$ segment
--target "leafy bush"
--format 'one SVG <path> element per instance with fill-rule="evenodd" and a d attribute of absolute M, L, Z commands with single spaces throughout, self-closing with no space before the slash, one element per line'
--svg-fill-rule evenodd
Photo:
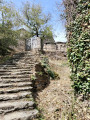
<path fill-rule="evenodd" d="M 74 83 L 73 84 L 73 88 L 75 89 L 75 93 L 79 93 L 79 94 L 83 93 L 83 95 L 87 96 L 90 92 L 90 51 L 89 53 L 90 47 L 90 33 L 89 28 L 90 28 L 89 24 L 90 20 L 89 22 L 90 16 L 90 9 L 89 11 L 90 5 L 89 0 L 80 0 L 78 4 L 77 5 L 77 12 L 74 22 L 73 20 L 69 26 L 67 26 L 67 30 L 70 34 L 68 45 L 69 46 L 68 49 L 68 56 L 71 68 L 72 73 L 71 78 L 72 79 Z"/>

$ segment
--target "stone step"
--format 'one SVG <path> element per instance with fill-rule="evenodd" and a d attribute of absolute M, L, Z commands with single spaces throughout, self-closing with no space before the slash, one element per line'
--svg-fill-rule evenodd
<path fill-rule="evenodd" d="M 19 63 L 26 64 L 24 63 L 29 64 L 34 64 L 34 61 L 33 60 L 29 58 L 30 59 L 25 58 L 27 59 L 22 59 L 17 62 L 18 63 Z"/>
<path fill-rule="evenodd" d="M 16 69 L 20 69 L 20 67 L 0 67 L 1 71 L 3 68 L 3 70 L 7 70 Z"/>
<path fill-rule="evenodd" d="M 25 52 L 18 52 L 20 53 L 16 53 L 12 56 L 22 56 L 26 54 Z"/>
<path fill-rule="evenodd" d="M 10 75 L 15 75 L 28 74 L 32 74 L 32 72 L 30 71 L 19 71 L 21 72 L 17 71 L 18 72 L 12 71 L 13 72 L 9 71 L 11 72 L 0 72 L 0 76 L 5 75 L 3 76 Z"/>
<path fill-rule="evenodd" d="M 0 67 L 0 69 L 7 70 L 20 69 L 29 69 L 33 67 L 34 66 L 20 66 L 16 67 Z"/>
<path fill-rule="evenodd" d="M 25 92 L 22 91 L 22 92 L 10 94 L 1 94 L 0 97 L 0 102 L 4 101 L 13 100 L 17 100 L 25 98 L 32 98 L 32 93 L 27 91 L 28 92 L 23 91 Z"/>
<path fill-rule="evenodd" d="M 26 55 L 28 56 L 24 56 L 23 59 L 30 59 L 31 58 L 32 60 L 33 55 Z"/>
<path fill-rule="evenodd" d="M 26 64 L 19 64 L 19 67 L 22 68 L 27 68 L 25 67 L 29 68 L 27 67 L 33 67 L 34 64 L 28 64 L 30 65 Z"/>
<path fill-rule="evenodd" d="M 31 71 L 30 67 L 29 69 L 13 69 L 15 70 L 11 69 L 10 70 L 4 69 L 0 69 L 0 73 L 3 72 L 13 72 L 11 71 L 16 72 L 23 72 L 21 71 L 26 72 L 27 72 Z"/>
<path fill-rule="evenodd" d="M 12 59 L 17 58 L 21 58 L 25 56 L 23 53 L 23 55 L 19 54 L 14 54 L 12 58 Z"/>
<path fill-rule="evenodd" d="M 8 72 L 0 72 L 0 76 L 5 75 L 10 75 L 12 73 Z"/>
<path fill-rule="evenodd" d="M 16 79 L 18 78 L 15 79 L 12 78 L 8 79 L 0 79 L 1 84 L 2 82 L 5 83 L 11 83 L 24 82 L 29 82 L 30 81 L 31 83 L 31 79 L 29 78 L 22 78 Z"/>
<path fill-rule="evenodd" d="M 25 110 L 21 111 L 15 112 L 4 115 L 2 115 L 0 116 L 0 120 L 32 120 L 38 116 L 38 110 L 34 109 L 35 110 L 31 110 L 23 111 Z"/>
<path fill-rule="evenodd" d="M 17 62 L 17 66 L 25 66 L 23 67 L 27 66 L 31 66 L 31 67 L 36 63 L 27 63 L 27 60 L 26 63 L 20 63 L 22 62 L 18 63 Z"/>
<path fill-rule="evenodd" d="M 19 60 L 20 61 L 21 61 L 24 62 L 22 61 L 27 62 L 25 61 L 33 62 L 33 58 L 31 57 L 26 56 Z"/>
<path fill-rule="evenodd" d="M 7 89 L 9 88 L 0 88 L 0 94 L 11 93 L 17 93 L 21 91 L 31 91 L 32 89 L 31 85 L 30 87 L 23 87 L 17 88 L 19 87 L 11 88 Z"/>
<path fill-rule="evenodd" d="M 12 72 L 10 70 L 0 69 L 0 75 L 1 73 Z"/>
<path fill-rule="evenodd" d="M 31 109 L 29 108 L 33 109 L 34 103 L 33 101 L 26 101 L 18 100 L 16 101 L 7 101 L 0 103 L 0 114 L 4 114 L 16 111 L 24 109 Z"/>
<path fill-rule="evenodd" d="M 21 75 L 5 75 L 1 76 L 1 79 L 7 79 L 10 78 L 8 79 L 15 78 L 13 79 L 18 78 L 30 78 L 30 74 L 28 75 L 23 75 L 25 74 Z"/>
<path fill-rule="evenodd" d="M 4 67 L 16 67 L 15 63 L 14 65 L 12 64 L 8 64 L 10 65 L 6 64 L 4 65 L 0 65 L 0 69 L 2 67 L 6 68 Z"/>
<path fill-rule="evenodd" d="M 16 62 L 18 63 L 30 65 L 28 64 L 34 64 L 34 62 L 29 59 L 30 60 L 25 60 L 27 59 L 20 61 Z"/>
<path fill-rule="evenodd" d="M 8 88 L 13 87 L 18 87 L 31 86 L 32 84 L 32 82 L 27 82 L 23 81 L 25 82 L 14 83 L 10 84 L 12 83 L 6 83 L 6 84 L 2 82 L 0 85 L 0 88 L 5 88 L 10 87 Z"/>
<path fill-rule="evenodd" d="M 8 61 L 7 61 L 6 65 L 0 65 L 0 120 L 33 120 L 33 118 L 36 118 L 38 114 L 38 110 L 34 109 L 35 107 L 35 103 L 33 101 L 32 89 L 33 89 L 32 85 L 31 74 L 34 74 L 31 72 L 35 66 L 35 62 L 34 60 L 35 56 L 30 52 L 26 52 L 24 53 L 20 53 L 15 55 Z"/>

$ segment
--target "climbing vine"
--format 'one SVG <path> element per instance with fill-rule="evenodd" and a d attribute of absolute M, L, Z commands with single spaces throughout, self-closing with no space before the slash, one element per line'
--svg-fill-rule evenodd
<path fill-rule="evenodd" d="M 79 0 L 79 1 L 76 7 L 76 13 L 74 14 L 73 15 L 74 18 L 73 19 L 69 25 L 67 25 L 67 32 L 69 33 L 68 50 L 68 58 L 70 63 L 71 71 L 72 71 L 71 78 L 73 81 L 73 87 L 75 91 L 75 93 L 81 94 L 82 92 L 84 96 L 88 95 L 90 92 L 90 29 L 89 31 L 90 27 L 90 20 L 89 22 L 90 18 L 90 5 L 89 0 Z"/>

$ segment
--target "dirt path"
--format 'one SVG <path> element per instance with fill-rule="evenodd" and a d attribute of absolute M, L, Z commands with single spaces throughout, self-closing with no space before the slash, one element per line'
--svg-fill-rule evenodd
<path fill-rule="evenodd" d="M 65 115 L 63 114 L 66 114 L 69 110 L 72 99 L 71 97 L 74 96 L 71 94 L 73 94 L 71 86 L 70 75 L 70 70 L 68 66 L 67 60 L 53 61 L 50 60 L 50 62 L 52 69 L 58 73 L 60 77 L 60 79 L 56 80 L 51 80 L 51 81 L 48 87 L 46 88 L 42 91 L 38 93 L 38 96 L 36 100 L 39 105 L 38 107 L 40 108 L 44 117 L 45 118 L 40 120 L 65 120 Z"/>

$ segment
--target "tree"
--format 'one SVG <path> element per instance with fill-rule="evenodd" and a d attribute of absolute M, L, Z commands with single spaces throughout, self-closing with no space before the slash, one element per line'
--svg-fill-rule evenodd
<path fill-rule="evenodd" d="M 0 5 L 0 12 L 1 16 L 0 23 L 0 53 L 1 55 L 5 55 L 7 53 L 9 46 L 13 45 L 16 46 L 17 44 L 16 37 L 17 39 L 17 33 L 14 29 L 14 28 L 17 24 L 15 17 L 16 17 L 16 11 L 12 8 L 10 4 L 7 5 L 6 3 L 2 2 Z"/>
<path fill-rule="evenodd" d="M 30 33 L 32 37 L 34 36 L 42 38 L 40 39 L 42 40 L 46 40 L 47 39 L 51 41 L 52 39 L 53 41 L 53 35 L 52 30 L 50 26 L 48 26 L 48 23 L 50 19 L 50 14 L 47 15 L 43 14 L 42 9 L 40 5 L 34 5 L 36 4 L 30 5 L 30 4 L 28 1 L 25 5 L 24 3 L 23 13 L 24 17 L 23 21 L 21 20 L 26 27 L 27 25 L 27 29 L 28 28 Z"/>

